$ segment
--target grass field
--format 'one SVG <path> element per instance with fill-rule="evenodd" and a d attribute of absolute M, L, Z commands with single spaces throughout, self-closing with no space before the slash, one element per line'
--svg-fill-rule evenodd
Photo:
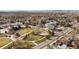
<path fill-rule="evenodd" d="M 29 34 L 29 38 L 32 38 L 33 40 L 37 40 L 42 38 L 43 36 L 31 34 Z"/>
<path fill-rule="evenodd" d="M 21 35 L 31 32 L 33 30 L 30 28 L 23 28 L 25 29 L 21 29 L 16 32 L 17 33 L 21 34 Z"/>
<path fill-rule="evenodd" d="M 30 42 L 30 41 L 35 41 L 37 44 L 39 44 L 45 41 L 46 39 L 45 37 L 37 34 L 31 33 L 27 35 L 27 37 L 23 39 L 29 41 Z M 29 33 L 29 32 L 34 31 L 31 28 L 24 28 L 24 29 L 20 29 L 19 31 L 16 32 L 22 35 L 26 33 Z M 29 46 L 29 47 L 32 46 L 33 43 L 29 43 L 27 42 L 26 44 L 24 43 L 23 46 Z M 17 48 L 21 48 L 22 46 L 19 46 L 18 44 Z M 24 45 L 25 44 L 25 45 Z"/>
<path fill-rule="evenodd" d="M 12 41 L 8 38 L 4 37 L 0 37 L 0 47 L 1 47 L 9 43 L 10 42 Z"/>
<path fill-rule="evenodd" d="M 44 37 L 38 40 L 35 40 L 36 43 L 39 44 L 45 41 L 47 39 Z"/>

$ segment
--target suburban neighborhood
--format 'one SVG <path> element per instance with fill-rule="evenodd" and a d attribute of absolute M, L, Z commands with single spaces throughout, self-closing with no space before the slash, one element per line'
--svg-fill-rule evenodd
<path fill-rule="evenodd" d="M 0 48 L 3 49 L 79 49 L 79 11 L 69 11 L 65 10 L 67 11 L 45 11 L 43 12 L 44 11 L 37 12 L 39 11 L 35 12 L 33 11 L 27 12 L 28 11 L 12 12 L 0 12 Z"/>

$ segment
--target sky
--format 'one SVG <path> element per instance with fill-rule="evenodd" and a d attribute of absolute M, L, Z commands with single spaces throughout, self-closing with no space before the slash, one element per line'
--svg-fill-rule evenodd
<path fill-rule="evenodd" d="M 1 11 L 6 10 L 79 10 L 79 1 L 77 0 L 0 0 L 0 11 L 3 10 Z"/>

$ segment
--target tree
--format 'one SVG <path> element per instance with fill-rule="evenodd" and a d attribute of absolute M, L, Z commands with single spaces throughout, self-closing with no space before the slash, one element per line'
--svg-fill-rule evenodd
<path fill-rule="evenodd" d="M 76 17 L 77 21 L 78 23 L 79 21 L 79 16 Z"/>

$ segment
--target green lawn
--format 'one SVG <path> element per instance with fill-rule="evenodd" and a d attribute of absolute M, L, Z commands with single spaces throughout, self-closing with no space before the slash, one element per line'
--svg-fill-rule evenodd
<path fill-rule="evenodd" d="M 12 41 L 8 38 L 4 37 L 0 37 L 0 47 L 1 47 L 9 43 L 10 42 Z"/>
<path fill-rule="evenodd" d="M 23 28 L 25 29 L 21 29 L 16 32 L 17 33 L 21 34 L 21 35 L 31 32 L 33 30 L 30 28 Z"/>
<path fill-rule="evenodd" d="M 36 43 L 39 44 L 45 41 L 47 39 L 44 37 L 38 40 L 35 40 Z"/>
<path fill-rule="evenodd" d="M 29 34 L 29 38 L 32 38 L 33 40 L 37 40 L 42 38 L 43 36 L 31 34 Z"/>

